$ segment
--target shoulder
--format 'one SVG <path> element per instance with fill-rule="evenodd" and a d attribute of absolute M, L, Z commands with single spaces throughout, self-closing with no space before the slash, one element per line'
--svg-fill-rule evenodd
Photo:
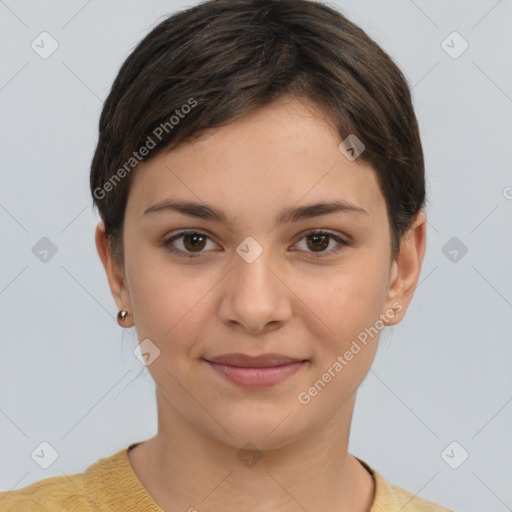
<path fill-rule="evenodd" d="M 391 509 L 395 510 L 395 506 L 404 512 L 454 512 L 451 510 L 443 507 L 438 504 L 421 497 L 399 486 L 388 483 L 390 496 L 389 500 Z"/>
<path fill-rule="evenodd" d="M 92 510 L 83 494 L 83 473 L 64 476 L 57 476 L 46 478 L 19 489 L 4 492 L 0 492 L 0 512 L 46 512 L 49 510 L 57 512 L 73 510 L 79 512 L 88 512 Z"/>
<path fill-rule="evenodd" d="M 356 457 L 373 476 L 375 483 L 375 496 L 373 505 L 370 512 L 393 512 L 399 510 L 402 512 L 454 512 L 451 510 L 443 507 L 438 504 L 414 494 L 411 492 L 399 486 L 390 483 L 378 472 L 374 469 L 370 467 L 367 463 Z"/>
<path fill-rule="evenodd" d="M 62 512 L 66 511 L 83 512 L 92 512 L 101 509 L 101 505 L 110 498 L 113 491 L 116 487 L 113 483 L 123 478 L 123 456 L 126 448 L 105 458 L 101 458 L 87 468 L 84 472 L 60 476 L 49 477 L 15 490 L 0 492 L 0 512 Z"/>

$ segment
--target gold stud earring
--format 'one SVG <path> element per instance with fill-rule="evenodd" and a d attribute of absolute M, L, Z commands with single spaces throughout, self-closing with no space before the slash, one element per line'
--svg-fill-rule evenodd
<path fill-rule="evenodd" d="M 122 322 L 129 316 L 129 312 L 125 310 L 120 310 L 117 315 L 118 321 Z"/>

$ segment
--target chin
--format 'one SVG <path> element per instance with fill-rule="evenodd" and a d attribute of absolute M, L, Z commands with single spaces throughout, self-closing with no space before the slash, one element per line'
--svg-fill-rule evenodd
<path fill-rule="evenodd" d="M 307 427 L 298 422 L 292 408 L 288 408 L 277 404 L 273 406 L 263 405 L 256 406 L 251 410 L 250 406 L 233 408 L 233 414 L 215 414 L 215 417 L 223 418 L 222 427 L 215 429 L 218 440 L 235 448 L 239 449 L 250 443 L 262 451 L 274 450 L 289 445 L 307 434 Z"/>

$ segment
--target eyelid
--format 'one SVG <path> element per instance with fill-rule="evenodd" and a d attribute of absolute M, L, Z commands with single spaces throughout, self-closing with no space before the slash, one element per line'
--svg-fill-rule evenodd
<path fill-rule="evenodd" d="M 304 238 L 315 235 L 327 235 L 330 240 L 334 240 L 337 244 L 335 247 L 327 251 L 321 251 L 316 253 L 312 251 L 306 251 L 306 253 L 314 258 L 319 258 L 332 256 L 337 254 L 342 251 L 346 248 L 351 247 L 353 244 L 350 239 L 347 239 L 341 236 L 338 232 L 334 232 L 327 229 L 315 228 L 306 231 L 300 234 L 297 243 L 301 241 Z"/>
<path fill-rule="evenodd" d="M 200 229 L 188 228 L 186 229 L 178 230 L 178 231 L 165 237 L 162 243 L 163 247 L 170 252 L 189 259 L 202 256 L 208 251 L 197 252 L 197 253 L 183 251 L 172 246 L 172 242 L 185 236 L 190 234 L 194 234 L 201 235 L 205 237 L 217 245 L 218 245 L 213 236 L 206 230 Z"/>

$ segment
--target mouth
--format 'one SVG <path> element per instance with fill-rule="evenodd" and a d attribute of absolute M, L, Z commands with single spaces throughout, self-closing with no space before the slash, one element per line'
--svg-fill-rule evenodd
<path fill-rule="evenodd" d="M 264 354 L 257 356 L 251 356 L 239 353 L 233 353 L 205 359 L 210 362 L 236 367 L 249 368 L 266 368 L 277 367 L 283 365 L 305 361 L 307 359 L 296 358 L 274 353 Z"/>
<path fill-rule="evenodd" d="M 223 377 L 229 381 L 240 386 L 254 389 L 258 389 L 275 385 L 287 379 L 296 373 L 305 366 L 309 360 L 290 357 L 278 354 L 268 354 L 257 356 L 250 356 L 243 354 L 226 354 L 224 355 L 204 360 L 210 367 Z"/>

